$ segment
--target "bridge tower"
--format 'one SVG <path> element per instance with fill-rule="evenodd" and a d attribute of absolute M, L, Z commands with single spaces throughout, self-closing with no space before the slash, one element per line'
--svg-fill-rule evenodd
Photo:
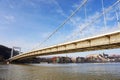
<path fill-rule="evenodd" d="M 17 49 L 20 55 L 21 51 L 21 47 L 12 47 L 11 54 L 11 59 L 13 56 L 14 50 Z"/>

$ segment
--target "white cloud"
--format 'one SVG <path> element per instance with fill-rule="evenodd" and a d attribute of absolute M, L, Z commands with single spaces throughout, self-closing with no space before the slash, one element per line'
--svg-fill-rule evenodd
<path fill-rule="evenodd" d="M 33 45 L 37 44 L 33 42 L 30 42 L 24 39 L 19 39 L 21 38 L 17 39 L 13 39 L 15 40 L 8 38 L 2 37 L 1 40 L 3 41 L 0 41 L 1 44 L 12 48 L 13 46 L 17 47 L 21 47 L 23 53 L 24 52 L 31 50 L 33 47 Z"/>
<path fill-rule="evenodd" d="M 119 28 L 115 25 L 117 24 L 113 24 L 112 25 L 108 24 L 106 28 L 104 26 L 103 20 L 103 16 L 96 20 L 96 18 L 102 13 L 97 12 L 92 15 L 90 15 L 86 18 L 88 19 L 86 20 L 80 18 L 82 17 L 78 16 L 71 19 L 73 27 L 75 27 L 75 28 L 72 32 L 71 34 L 66 37 L 67 39 L 67 41 L 72 40 L 78 39 L 91 36 L 99 34 L 101 34 L 117 30 Z M 111 12 L 113 13 L 108 13 L 106 17 L 106 21 L 109 23 L 109 21 L 113 21 L 113 23 L 115 22 L 115 15 L 112 15 L 115 13 Z M 95 20 L 94 21 L 94 22 L 91 21 Z"/>
<path fill-rule="evenodd" d="M 56 0 L 52 0 L 55 5 L 57 6 L 57 10 L 56 11 L 63 16 L 66 17 L 66 15 L 63 10 L 62 8 Z"/>
<path fill-rule="evenodd" d="M 115 20 L 116 16 L 116 9 L 115 9 L 113 10 L 112 10 L 106 14 L 105 15 L 106 20 L 109 21 Z"/>
<path fill-rule="evenodd" d="M 15 21 L 15 17 L 12 15 L 5 15 L 4 17 L 8 23 L 13 22 Z"/>
<path fill-rule="evenodd" d="M 15 16 L 12 15 L 2 14 L 0 16 L 0 24 L 10 24 L 15 22 L 16 20 L 15 21 Z"/>
<path fill-rule="evenodd" d="M 73 4 L 72 6 L 73 8 L 77 8 L 81 2 L 83 0 L 79 0 L 78 3 Z"/>

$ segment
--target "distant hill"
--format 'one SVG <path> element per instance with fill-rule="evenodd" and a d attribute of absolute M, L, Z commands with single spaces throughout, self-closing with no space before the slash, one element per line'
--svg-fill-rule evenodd
<path fill-rule="evenodd" d="M 0 45 L 0 57 L 4 58 L 2 59 L 6 59 L 10 58 L 11 52 L 12 49 L 2 45 Z M 19 53 L 16 51 L 15 50 L 13 55 L 17 55 Z"/>

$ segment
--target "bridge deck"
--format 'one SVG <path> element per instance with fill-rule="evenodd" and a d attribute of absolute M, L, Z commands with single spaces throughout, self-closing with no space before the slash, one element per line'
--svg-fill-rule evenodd
<path fill-rule="evenodd" d="M 81 52 L 95 50 L 107 49 L 120 48 L 120 31 L 115 31 L 115 32 L 104 34 L 96 36 L 83 39 L 79 40 L 66 43 L 56 45 L 52 46 L 37 50 L 29 52 L 15 56 L 9 59 L 10 61 L 14 60 L 21 59 L 29 57 L 37 56 L 46 55 L 59 54 L 66 53 Z"/>

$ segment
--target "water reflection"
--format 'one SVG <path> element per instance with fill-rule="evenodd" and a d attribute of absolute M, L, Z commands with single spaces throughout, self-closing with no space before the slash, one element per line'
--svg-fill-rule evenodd
<path fill-rule="evenodd" d="M 114 63 L 98 64 L 93 64 L 89 63 L 91 64 L 34 64 L 18 65 L 13 64 L 7 65 L 0 65 L 0 80 L 120 80 L 120 63 Z"/>

